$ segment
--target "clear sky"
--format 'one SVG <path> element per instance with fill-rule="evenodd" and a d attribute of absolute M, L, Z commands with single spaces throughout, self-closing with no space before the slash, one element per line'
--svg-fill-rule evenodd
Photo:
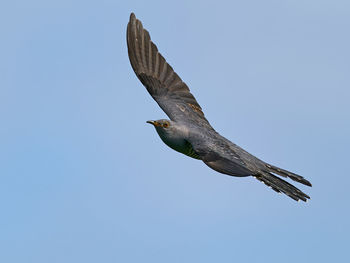
<path fill-rule="evenodd" d="M 297 1 L 257 0 L 241 1 L 66 1 L 1 1 L 0 9 L 0 262 L 66 262 L 170 262 L 346 262 L 349 258 L 350 229 L 349 192 L 350 77 L 350 1 L 313 0 Z M 313 198 L 307 203 L 298 203 L 287 197 L 276 193 L 252 178 L 234 178 L 217 173 L 203 164 L 167 148 L 146 120 L 166 117 L 135 76 L 128 59 L 125 35 L 130 12 L 134 12 L 151 34 L 160 51 L 191 89 L 212 125 L 223 135 L 263 160 L 303 175 L 313 183 L 313 188 L 297 185 Z"/>

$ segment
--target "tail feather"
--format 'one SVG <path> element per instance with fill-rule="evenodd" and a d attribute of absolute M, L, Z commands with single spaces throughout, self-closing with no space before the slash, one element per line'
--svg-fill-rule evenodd
<path fill-rule="evenodd" d="M 272 165 L 268 164 L 266 164 L 266 166 L 268 169 L 268 171 L 279 175 L 287 178 L 287 177 L 295 181 L 311 187 L 312 185 L 310 182 L 303 177 L 294 173 L 288 171 Z"/>
<path fill-rule="evenodd" d="M 297 201 L 301 200 L 305 202 L 309 199 L 310 199 L 310 197 L 294 186 L 287 182 L 270 173 L 269 173 L 264 172 L 259 174 L 254 176 L 254 177 L 268 186 L 269 186 L 275 191 L 280 193 L 281 192 L 285 194 L 293 199 Z"/>

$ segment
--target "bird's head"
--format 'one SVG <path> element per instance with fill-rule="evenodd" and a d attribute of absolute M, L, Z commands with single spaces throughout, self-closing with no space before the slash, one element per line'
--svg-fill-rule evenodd
<path fill-rule="evenodd" d="M 157 132 L 161 137 L 161 138 L 166 137 L 172 137 L 179 133 L 178 128 L 179 128 L 174 121 L 163 119 L 159 119 L 161 120 L 157 120 L 147 121 L 147 123 L 152 124 L 155 128 Z"/>
<path fill-rule="evenodd" d="M 171 129 L 172 127 L 172 121 L 164 119 L 160 119 L 160 120 L 147 121 L 147 123 L 151 124 L 155 127 L 158 132 L 161 131 L 166 131 Z"/>
<path fill-rule="evenodd" d="M 164 119 L 160 119 L 162 120 L 148 121 L 147 122 L 147 123 L 152 124 L 155 128 L 158 134 L 163 141 L 165 143 L 169 146 L 174 149 L 180 144 L 182 145 L 184 143 L 184 139 L 186 136 L 186 132 L 183 128 L 183 126 L 173 121 Z"/>

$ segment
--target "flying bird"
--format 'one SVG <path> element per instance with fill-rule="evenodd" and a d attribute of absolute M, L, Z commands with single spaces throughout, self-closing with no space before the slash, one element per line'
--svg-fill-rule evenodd
<path fill-rule="evenodd" d="M 127 41 L 129 60 L 136 75 L 159 106 L 168 116 L 170 120 L 165 119 L 146 121 L 154 126 L 162 141 L 171 148 L 192 158 L 201 160 L 208 166 L 218 172 L 232 176 L 241 177 L 252 176 L 279 193 L 283 193 L 297 201 L 301 200 L 306 202 L 310 197 L 306 194 L 291 184 L 276 175 L 282 176 L 311 187 L 311 183 L 301 176 L 262 161 L 219 134 L 210 124 L 206 118 L 200 106 L 186 84 L 182 80 L 159 52 L 156 45 L 152 41 L 149 33 L 132 12 L 127 28 Z"/>

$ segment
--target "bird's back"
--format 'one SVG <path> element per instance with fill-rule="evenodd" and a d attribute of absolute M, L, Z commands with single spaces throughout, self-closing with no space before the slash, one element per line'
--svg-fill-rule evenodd
<path fill-rule="evenodd" d="M 193 129 L 189 136 L 189 140 L 196 152 L 198 152 L 204 162 L 212 168 L 222 173 L 239 176 L 245 176 L 252 175 L 264 166 L 264 162 L 249 153 L 221 135 L 213 129 L 208 129 L 208 130 L 198 127 L 197 130 Z M 220 164 L 220 168 L 213 168 L 215 162 Z M 223 162 L 226 165 L 222 166 Z"/>

